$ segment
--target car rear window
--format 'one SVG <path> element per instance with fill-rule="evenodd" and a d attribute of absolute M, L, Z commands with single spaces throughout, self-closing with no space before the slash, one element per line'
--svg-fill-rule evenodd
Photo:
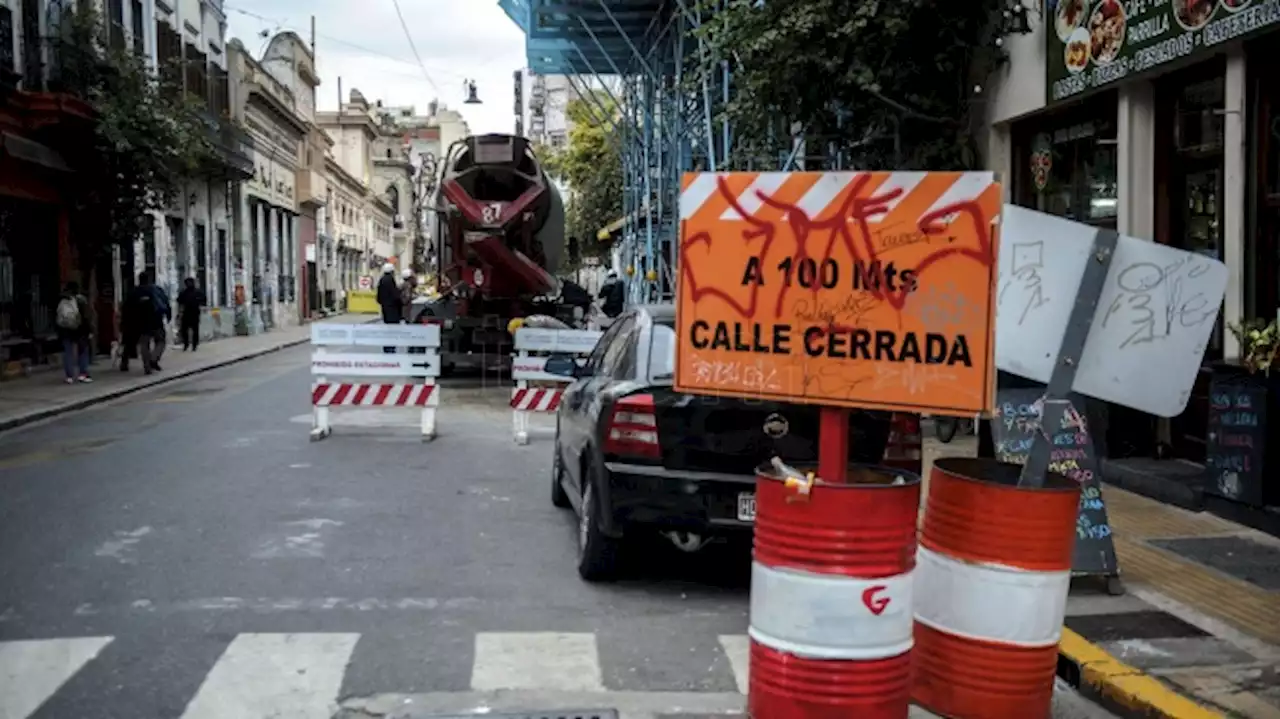
<path fill-rule="evenodd" d="M 659 322 L 655 322 L 652 326 L 649 356 L 649 381 L 671 381 L 674 377 L 677 335 L 672 325 Z"/>

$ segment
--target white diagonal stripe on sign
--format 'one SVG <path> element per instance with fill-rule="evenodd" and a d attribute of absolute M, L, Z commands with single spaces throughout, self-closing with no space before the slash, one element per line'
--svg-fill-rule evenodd
<path fill-rule="evenodd" d="M 604 688 L 596 638 L 593 633 L 517 632 L 506 633 L 481 632 L 476 634 L 471 687 L 476 691 L 517 690 L 602 692 Z"/>
<path fill-rule="evenodd" d="M 371 384 L 367 385 L 358 385 L 365 391 L 359 404 L 363 406 L 375 405 L 383 385 L 377 384 Z"/>
<path fill-rule="evenodd" d="M 33 713 L 68 680 L 112 641 L 112 637 L 85 637 L 41 640 L 25 640 L 0 643 L 0 719 L 25 719 Z"/>
<path fill-rule="evenodd" d="M 816 220 L 823 211 L 852 183 L 859 173 L 847 172 L 827 172 L 810 188 L 796 205 L 811 219 Z"/>
<path fill-rule="evenodd" d="M 413 395 L 413 387 L 409 385 L 397 385 L 393 387 L 389 397 L 394 399 L 388 403 L 400 406 L 408 405 Z"/>
<path fill-rule="evenodd" d="M 985 172 L 963 173 L 958 180 L 954 183 L 925 211 L 924 215 L 928 215 L 958 202 L 974 200 L 994 181 L 994 174 Z M 941 219 L 947 223 L 954 219 L 954 215 Z"/>
<path fill-rule="evenodd" d="M 928 173 L 922 172 L 892 172 L 884 183 L 873 191 L 872 195 L 882 197 L 888 195 L 896 190 L 902 190 L 896 196 L 882 204 L 884 211 L 868 213 L 870 218 L 889 214 L 914 191 L 919 184 L 926 178 Z"/>
<path fill-rule="evenodd" d="M 792 173 L 786 172 L 766 172 L 760 174 L 736 200 L 743 210 L 749 215 L 754 215 L 764 204 L 760 198 L 759 194 L 772 195 L 791 177 Z M 730 206 L 720 215 L 720 220 L 731 220 L 742 219 L 737 210 Z"/>
<path fill-rule="evenodd" d="M 681 218 L 689 220 L 716 191 L 718 174 L 714 173 L 703 173 L 693 180 L 689 187 L 680 193 L 679 201 Z"/>
<path fill-rule="evenodd" d="M 329 719 L 337 710 L 336 704 L 347 664 L 359 638 L 358 634 L 241 634 L 233 640 L 206 678 L 180 719 L 243 719 L 249 717 L 271 717 L 275 719 Z"/>
<path fill-rule="evenodd" d="M 558 396 L 558 392 L 551 390 L 543 390 L 538 402 L 537 411 L 547 411 L 551 408 Z"/>
<path fill-rule="evenodd" d="M 332 404 L 335 397 L 341 389 L 343 385 L 339 384 L 329 384 L 326 388 L 321 397 L 320 405 L 328 405 Z"/>

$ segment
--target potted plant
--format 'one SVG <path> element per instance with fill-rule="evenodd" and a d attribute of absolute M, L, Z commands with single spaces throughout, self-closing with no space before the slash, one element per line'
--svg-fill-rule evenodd
<path fill-rule="evenodd" d="M 1280 370 L 1280 349 L 1280 323 L 1274 320 L 1252 319 L 1226 325 L 1239 345 L 1239 358 L 1214 364 L 1211 375 L 1208 414 L 1205 493 L 1256 506 L 1280 503 L 1280 486 L 1266 477 L 1271 458 L 1268 449 L 1280 440 L 1280 418 Z M 1272 416 L 1278 419 L 1273 423 L 1269 421 Z"/>

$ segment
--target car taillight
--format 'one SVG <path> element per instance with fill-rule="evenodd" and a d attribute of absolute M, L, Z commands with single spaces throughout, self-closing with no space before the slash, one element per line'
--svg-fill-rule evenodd
<path fill-rule="evenodd" d="M 642 394 L 625 397 L 618 400 L 614 406 L 604 438 L 604 453 L 616 455 L 657 459 L 661 457 L 658 435 L 654 401 L 652 395 Z"/>
<path fill-rule="evenodd" d="M 426 325 L 442 325 L 443 321 L 439 318 L 435 317 L 423 317 L 420 319 L 420 323 Z"/>

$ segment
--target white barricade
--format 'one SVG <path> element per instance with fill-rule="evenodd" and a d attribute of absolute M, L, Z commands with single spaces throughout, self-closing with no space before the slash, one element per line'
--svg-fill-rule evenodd
<path fill-rule="evenodd" d="M 435 438 L 436 432 L 435 410 L 439 403 L 439 387 L 434 383 L 440 372 L 440 329 L 437 325 L 389 324 L 372 323 L 355 325 L 318 323 L 311 326 L 313 428 L 310 435 L 313 441 L 325 438 L 333 431 L 329 416 L 330 408 L 338 407 L 417 410 L 421 412 L 421 431 L 424 442 Z M 384 353 L 382 347 L 396 347 L 396 354 Z M 334 353 L 328 350 L 338 347 L 355 349 Z M 331 381 L 332 376 L 361 379 Z"/>
<path fill-rule="evenodd" d="M 522 445 L 528 444 L 530 414 L 534 412 L 554 412 L 558 407 L 563 391 L 563 384 L 570 382 L 572 378 L 547 373 L 543 370 L 550 354 L 571 354 L 582 364 L 604 332 L 589 330 L 566 330 L 531 328 L 521 328 L 516 331 L 514 339 L 515 355 L 512 366 L 512 376 L 515 381 L 510 405 L 513 410 L 513 430 L 516 443 Z M 530 386 L 530 382 L 543 383 L 560 383 L 560 386 Z"/>

